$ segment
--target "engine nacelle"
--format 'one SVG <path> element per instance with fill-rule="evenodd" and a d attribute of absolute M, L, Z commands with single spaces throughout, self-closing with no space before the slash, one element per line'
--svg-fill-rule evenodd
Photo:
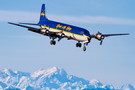
<path fill-rule="evenodd" d="M 49 30 L 45 28 L 41 28 L 43 29 L 40 29 L 40 33 L 41 32 L 44 34 L 48 34 L 49 32 Z"/>
<path fill-rule="evenodd" d="M 100 41 L 104 39 L 104 36 L 101 34 L 98 33 L 94 34 L 96 39 L 98 39 Z"/>

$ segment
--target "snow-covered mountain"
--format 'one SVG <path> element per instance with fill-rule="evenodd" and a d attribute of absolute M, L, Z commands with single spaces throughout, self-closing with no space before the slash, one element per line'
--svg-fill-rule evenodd
<path fill-rule="evenodd" d="M 19 71 L 13 71 L 9 69 L 5 69 L 0 71 L 0 90 L 68 90 L 66 89 L 71 90 L 135 90 L 135 88 L 131 85 L 129 84 L 121 86 L 122 87 L 115 88 L 111 85 L 104 85 L 98 80 L 94 79 L 89 81 L 82 78 L 77 77 L 73 75 L 68 75 L 64 69 L 56 68 L 58 67 L 52 67 L 54 68 L 46 69 L 48 70 L 40 69 L 32 73 L 23 72 Z"/>

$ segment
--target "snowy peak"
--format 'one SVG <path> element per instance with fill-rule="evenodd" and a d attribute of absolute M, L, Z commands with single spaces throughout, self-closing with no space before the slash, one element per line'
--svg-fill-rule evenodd
<path fill-rule="evenodd" d="M 66 71 L 62 68 L 55 67 L 51 67 L 53 68 L 47 69 L 47 72 L 58 74 L 63 75 L 67 75 Z"/>
<path fill-rule="evenodd" d="M 124 85 L 118 88 L 118 89 L 123 90 L 135 90 L 135 89 L 131 84 L 128 84 Z"/>
<path fill-rule="evenodd" d="M 2 72 L 10 76 L 15 76 L 17 74 L 15 73 L 10 69 L 3 69 Z"/>
<path fill-rule="evenodd" d="M 30 75 L 33 77 L 37 77 L 42 75 L 46 76 L 55 74 L 66 75 L 67 75 L 66 71 L 63 69 L 55 67 L 51 68 L 46 70 L 41 68 L 35 72 Z"/>
<path fill-rule="evenodd" d="M 92 79 L 91 81 L 90 79 L 90 83 L 91 85 L 102 86 L 103 85 L 100 81 L 96 79 Z"/>

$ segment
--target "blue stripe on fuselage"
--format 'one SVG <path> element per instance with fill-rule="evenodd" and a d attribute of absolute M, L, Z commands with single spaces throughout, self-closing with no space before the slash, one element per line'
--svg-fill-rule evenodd
<path fill-rule="evenodd" d="M 85 34 L 83 33 L 86 32 L 90 35 L 89 33 L 90 32 L 85 29 L 78 27 L 66 24 L 62 23 L 49 20 L 44 21 L 46 22 L 41 22 L 37 23 L 43 26 L 48 27 L 55 29 L 62 30 L 63 30 L 63 31 L 75 34 L 81 35 Z M 86 36 L 88 36 L 87 34 Z"/>

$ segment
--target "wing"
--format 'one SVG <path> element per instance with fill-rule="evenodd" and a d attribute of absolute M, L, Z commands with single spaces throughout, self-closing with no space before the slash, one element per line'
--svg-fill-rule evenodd
<path fill-rule="evenodd" d="M 129 35 L 129 33 L 126 33 L 122 34 L 101 34 L 105 37 L 112 36 L 116 36 L 125 35 Z"/>
<path fill-rule="evenodd" d="M 22 27 L 27 28 L 28 28 L 29 31 L 31 31 L 41 34 L 48 36 L 57 36 L 55 32 L 52 32 L 47 29 L 41 28 L 36 28 L 28 26 L 17 24 L 11 22 L 7 22 L 10 24 Z M 37 25 L 36 23 L 35 25 Z M 29 25 L 30 25 L 30 24 L 29 23 Z"/>
<path fill-rule="evenodd" d="M 115 36 L 125 35 L 129 35 L 129 33 L 117 34 L 108 34 L 96 33 L 97 34 L 93 34 L 92 33 L 91 38 L 96 38 L 97 35 L 100 35 L 104 37 Z"/>
<path fill-rule="evenodd" d="M 11 22 L 7 22 L 10 24 L 22 27 L 27 28 L 28 28 L 28 30 L 35 32 L 40 33 L 40 28 L 36 28 L 28 26 L 17 24 Z"/>
<path fill-rule="evenodd" d="M 105 37 L 114 36 L 127 35 L 129 35 L 129 33 L 117 34 L 103 34 L 99 32 L 90 36 L 92 37 L 90 38 L 94 38 L 100 41 L 101 41 L 100 44 L 101 46 L 102 44 L 102 43 Z"/>

